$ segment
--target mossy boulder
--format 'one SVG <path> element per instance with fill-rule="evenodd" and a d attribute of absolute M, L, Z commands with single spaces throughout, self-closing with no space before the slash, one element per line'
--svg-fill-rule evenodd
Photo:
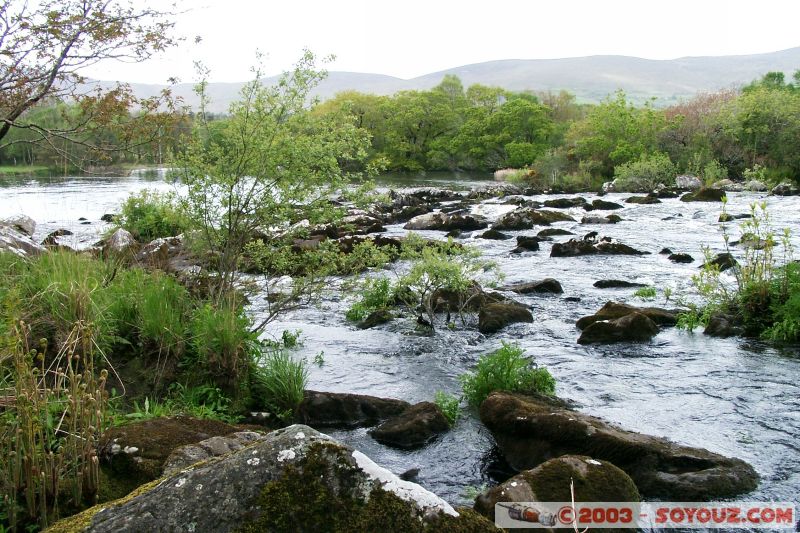
<path fill-rule="evenodd" d="M 495 519 L 495 504 L 499 502 L 571 502 L 570 483 L 574 483 L 575 502 L 636 502 L 640 500 L 640 495 L 633 481 L 624 471 L 607 461 L 597 460 L 587 456 L 573 455 L 565 455 L 547 461 L 533 469 L 521 473 L 479 495 L 474 506 L 475 510 L 492 520 Z"/>
<path fill-rule="evenodd" d="M 563 293 L 563 289 L 560 283 L 556 280 L 552 278 L 543 278 L 545 279 L 528 282 L 523 282 L 507 285 L 501 288 L 502 290 L 506 290 L 520 294 L 542 293 L 549 294 L 559 294 Z"/>
<path fill-rule="evenodd" d="M 488 334 L 496 332 L 513 323 L 525 322 L 529 323 L 534 321 L 531 312 L 527 308 L 517 304 L 503 303 L 492 303 L 481 308 L 479 312 L 479 330 L 481 333 Z"/>
<path fill-rule="evenodd" d="M 696 191 L 681 196 L 680 200 L 684 202 L 721 202 L 723 197 L 725 197 L 726 193 L 723 189 L 709 188 L 702 188 Z"/>
<path fill-rule="evenodd" d="M 508 464 L 517 471 L 531 470 L 551 458 L 569 454 L 582 455 L 609 462 L 625 471 L 635 483 L 640 493 L 647 498 L 672 498 L 676 501 L 704 501 L 735 496 L 756 489 L 759 476 L 750 465 L 739 459 L 725 457 L 707 450 L 680 445 L 665 439 L 625 430 L 595 417 L 575 411 L 552 399 L 504 392 L 494 392 L 482 403 L 480 409 L 481 420 L 489 429 Z"/>
<path fill-rule="evenodd" d="M 399 415 L 410 407 L 409 403 L 401 400 L 382 398 L 373 396 L 345 393 L 323 392 L 307 390 L 296 414 L 296 421 L 314 427 L 345 427 L 349 428 L 371 426 L 391 417 Z"/>
<path fill-rule="evenodd" d="M 370 435 L 379 442 L 386 445 L 400 448 L 409 449 L 421 447 L 433 440 L 436 436 L 449 430 L 449 423 L 439 407 L 431 402 L 420 402 L 405 410 L 402 414 L 387 420 L 379 426 L 370 431 Z"/>
<path fill-rule="evenodd" d="M 146 486 L 130 497 L 102 506 L 97 506 L 76 517 L 56 523 L 50 530 L 55 533 L 74 532 L 180 532 L 201 531 L 213 533 L 269 531 L 382 531 L 387 533 L 405 531 L 491 531 L 494 525 L 472 513 L 460 514 L 442 499 L 413 483 L 404 481 L 376 464 L 366 456 L 306 426 L 296 425 L 272 433 L 263 440 L 219 458 L 200 463 Z"/>
<path fill-rule="evenodd" d="M 652 204 L 657 204 L 662 202 L 655 196 L 648 195 L 646 196 L 633 196 L 626 199 L 624 203 L 645 205 Z"/>
<path fill-rule="evenodd" d="M 649 318 L 642 313 L 634 312 L 617 319 L 597 321 L 584 328 L 577 342 L 581 344 L 608 344 L 618 342 L 635 342 L 648 341 L 659 332 L 658 326 Z"/>
<path fill-rule="evenodd" d="M 653 307 L 639 307 L 613 301 L 609 301 L 601 308 L 595 314 L 582 317 L 575 323 L 579 329 L 583 330 L 592 324 L 599 321 L 612 320 L 618 319 L 633 313 L 639 313 L 647 317 L 659 326 L 674 326 L 677 322 L 677 317 L 680 311 Z"/>

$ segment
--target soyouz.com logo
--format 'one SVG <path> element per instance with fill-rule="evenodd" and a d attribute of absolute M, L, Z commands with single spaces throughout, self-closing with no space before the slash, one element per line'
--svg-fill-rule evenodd
<path fill-rule="evenodd" d="M 686 528 L 723 528 L 794 529 L 798 520 L 793 503 L 783 502 L 605 502 L 500 502 L 495 504 L 495 524 L 502 528 L 576 528 L 581 531 L 586 528 L 646 528 L 651 529 Z"/>

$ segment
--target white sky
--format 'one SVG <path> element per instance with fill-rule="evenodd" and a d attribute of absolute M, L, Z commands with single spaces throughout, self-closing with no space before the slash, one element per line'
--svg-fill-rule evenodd
<path fill-rule="evenodd" d="M 188 39 L 158 59 L 135 65 L 114 63 L 95 67 L 85 73 L 94 78 L 134 82 L 163 83 L 172 75 L 184 82 L 196 81 L 193 62 L 200 59 L 211 71 L 210 81 L 242 81 L 249 79 L 256 49 L 266 53 L 266 74 L 276 74 L 291 67 L 306 46 L 320 56 L 336 54 L 336 61 L 326 67 L 330 70 L 378 73 L 408 78 L 461 65 L 499 59 L 534 59 L 606 54 L 628 55 L 653 59 L 668 59 L 685 56 L 748 54 L 774 51 L 800 46 L 800 0 L 788 0 L 536 0 L 183 0 L 182 7 L 188 11 L 177 18 L 176 31 Z M 199 45 L 194 42 L 195 35 L 203 38 Z"/>

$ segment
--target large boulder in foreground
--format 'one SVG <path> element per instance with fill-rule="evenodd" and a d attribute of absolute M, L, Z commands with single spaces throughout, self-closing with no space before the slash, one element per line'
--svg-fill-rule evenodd
<path fill-rule="evenodd" d="M 425 445 L 441 433 L 448 431 L 450 425 L 441 410 L 437 405 L 431 402 L 421 402 L 406 409 L 402 414 L 386 421 L 374 429 L 370 431 L 370 435 L 377 441 L 389 446 L 407 449 L 417 448 Z"/>
<path fill-rule="evenodd" d="M 53 531 L 115 532 L 182 532 L 201 531 L 213 533 L 271 531 L 421 531 L 425 529 L 454 530 L 471 526 L 472 531 L 491 531 L 494 525 L 471 512 L 460 515 L 445 501 L 416 484 L 402 480 L 364 455 L 306 426 L 295 425 L 274 432 L 250 445 L 221 457 L 200 463 L 140 488 L 131 496 L 93 508 L 56 524 Z"/>
<path fill-rule="evenodd" d="M 509 466 L 519 471 L 531 469 L 552 458 L 568 454 L 585 455 L 598 460 L 608 461 L 625 471 L 634 481 L 640 493 L 645 497 L 671 499 L 678 501 L 704 501 L 735 496 L 755 489 L 758 483 L 758 475 L 750 465 L 739 459 L 725 457 L 704 449 L 678 445 L 666 439 L 624 430 L 598 418 L 575 411 L 552 399 L 501 392 L 494 392 L 480 406 L 480 419 L 491 431 Z"/>
<path fill-rule="evenodd" d="M 299 406 L 296 416 L 296 421 L 315 427 L 345 427 L 350 428 L 374 425 L 388 418 L 399 415 L 412 405 L 407 402 L 400 400 L 383 398 L 372 396 L 346 393 L 322 392 L 306 390 L 304 394 L 304 399 Z"/>
<path fill-rule="evenodd" d="M 495 518 L 495 504 L 505 502 L 568 502 L 573 500 L 569 485 L 574 482 L 574 497 L 576 502 L 639 502 L 640 495 L 633 481 L 624 471 L 607 461 L 597 460 L 587 456 L 565 455 L 547 461 L 533 469 L 521 473 L 479 495 L 475 502 L 474 509 L 494 522 Z"/>
<path fill-rule="evenodd" d="M 533 317 L 530 311 L 526 308 L 518 304 L 510 303 L 492 303 L 481 308 L 479 312 L 479 332 L 486 334 L 495 333 L 510 324 L 522 322 L 533 323 Z"/>
<path fill-rule="evenodd" d="M 637 342 L 648 341 L 659 332 L 658 326 L 648 317 L 638 312 L 634 312 L 617 319 L 597 321 L 584 328 L 577 342 L 581 344 L 608 344 L 618 342 Z"/>

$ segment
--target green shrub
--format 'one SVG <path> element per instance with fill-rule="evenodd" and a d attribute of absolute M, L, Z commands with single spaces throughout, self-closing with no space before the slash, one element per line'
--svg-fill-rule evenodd
<path fill-rule="evenodd" d="M 290 354 L 283 350 L 268 349 L 260 359 L 251 372 L 250 381 L 251 385 L 250 390 L 252 401 L 257 408 L 265 408 L 284 421 L 290 420 L 303 399 L 309 375 L 308 369 L 304 360 L 293 358 Z"/>
<path fill-rule="evenodd" d="M 616 188 L 620 190 L 638 192 L 648 192 L 654 190 L 658 184 L 663 184 L 669 186 L 675 183 L 676 169 L 668 155 L 661 153 L 656 153 L 651 155 L 642 155 L 638 160 L 626 163 L 615 167 L 614 175 L 616 180 Z"/>
<path fill-rule="evenodd" d="M 174 195 L 170 193 L 161 193 L 144 189 L 140 193 L 129 196 L 121 207 L 121 211 L 116 222 L 118 226 L 127 230 L 138 240 L 149 241 L 157 238 L 174 236 L 182 233 L 187 229 L 189 224 L 188 219 L 181 210 Z"/>
<path fill-rule="evenodd" d="M 636 297 L 645 300 L 652 300 L 656 298 L 657 294 L 656 288 L 651 286 L 646 287 L 642 287 L 638 289 L 634 293 L 634 297 Z"/>
<path fill-rule="evenodd" d="M 392 304 L 393 298 L 393 292 L 390 279 L 383 277 L 378 278 L 369 278 L 365 280 L 361 288 L 361 298 L 351 306 L 346 313 L 346 319 L 356 322 L 364 320 L 367 316 L 373 312 L 389 308 Z"/>
<path fill-rule="evenodd" d="M 470 404 L 474 406 L 479 406 L 491 392 L 500 390 L 509 392 L 538 393 L 552 395 L 555 391 L 555 381 L 547 369 L 543 367 L 538 367 L 532 359 L 525 356 L 521 347 L 503 342 L 502 347 L 495 351 L 480 357 L 474 372 L 464 374 L 460 378 L 464 394 Z"/>
<path fill-rule="evenodd" d="M 434 399 L 434 403 L 437 405 L 444 415 L 451 427 L 456 423 L 460 415 L 460 399 L 454 395 L 446 393 L 443 391 L 436 391 Z"/>

